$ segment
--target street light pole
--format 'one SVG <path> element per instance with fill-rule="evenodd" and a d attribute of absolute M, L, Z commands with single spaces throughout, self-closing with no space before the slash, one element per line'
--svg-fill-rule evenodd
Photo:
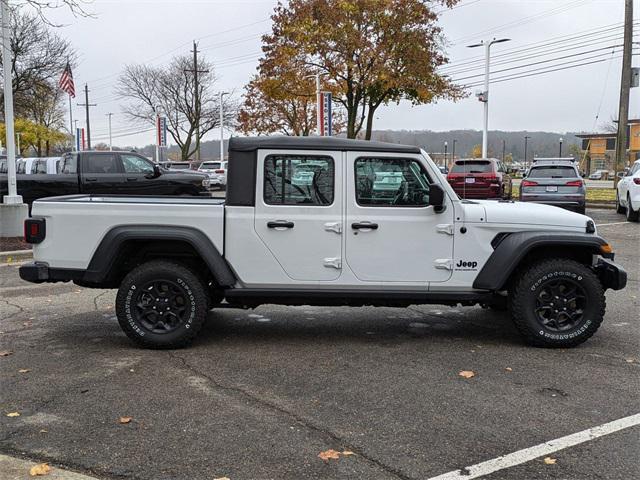
<path fill-rule="evenodd" d="M 106 116 L 108 116 L 108 120 L 109 140 L 109 151 L 112 151 L 112 125 L 111 118 L 113 114 L 114 113 L 107 113 Z"/>
<path fill-rule="evenodd" d="M 559 158 L 562 158 L 562 153 L 563 139 L 564 138 L 560 137 L 559 142 Z"/>
<path fill-rule="evenodd" d="M 21 132 L 16 132 L 16 141 L 17 139 L 16 148 L 16 153 L 19 157 L 21 154 L 21 147 L 20 142 L 21 136 Z"/>
<path fill-rule="evenodd" d="M 484 46 L 485 48 L 485 69 L 484 90 L 478 97 L 480 101 L 484 103 L 483 139 L 482 148 L 482 158 L 488 158 L 488 130 L 489 108 L 489 90 L 490 68 L 490 48 L 493 44 L 506 42 L 510 40 L 506 38 L 498 39 L 494 39 L 490 41 L 483 41 L 477 44 L 468 46 L 468 48 L 474 48 Z"/>
<path fill-rule="evenodd" d="M 17 194 L 16 164 L 13 96 L 12 73 L 11 50 L 9 41 L 11 36 L 9 18 L 10 12 L 8 4 L 8 0 L 0 0 L 1 27 L 4 91 L 4 107 L 5 113 L 6 135 L 7 172 L 8 182 L 8 195 L 4 196 L 4 204 L 19 204 L 23 203 L 22 197 Z"/>
<path fill-rule="evenodd" d="M 455 149 L 457 141 L 455 138 L 452 142 L 452 163 L 455 162 Z"/>
<path fill-rule="evenodd" d="M 220 91 L 219 95 L 219 99 L 220 105 L 219 104 L 220 114 L 220 161 L 222 162 L 224 159 L 224 130 L 223 123 L 224 116 L 223 97 L 229 93 Z"/>
<path fill-rule="evenodd" d="M 525 169 L 526 169 L 528 165 L 527 154 L 528 139 L 532 137 L 528 136 L 525 136 L 524 138 L 525 142 L 524 149 L 524 163 Z"/>
<path fill-rule="evenodd" d="M 446 168 L 447 162 L 447 153 L 448 143 L 446 140 L 444 143 L 444 162 L 443 166 L 445 166 Z"/>

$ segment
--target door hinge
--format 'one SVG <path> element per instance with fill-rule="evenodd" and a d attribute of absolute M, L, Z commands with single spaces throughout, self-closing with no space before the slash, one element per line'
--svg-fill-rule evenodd
<path fill-rule="evenodd" d="M 434 262 L 434 267 L 437 269 L 448 270 L 452 270 L 453 268 L 453 263 L 452 259 L 436 259 Z"/>
<path fill-rule="evenodd" d="M 436 227 L 438 233 L 444 233 L 449 235 L 453 235 L 454 233 L 454 226 L 451 224 L 438 224 Z"/>
<path fill-rule="evenodd" d="M 328 268 L 330 268 L 341 269 L 342 265 L 340 256 L 336 258 L 325 258 L 324 261 L 324 266 Z"/>
<path fill-rule="evenodd" d="M 324 224 L 324 227 L 325 231 L 332 231 L 336 233 L 341 234 L 342 232 L 342 224 L 339 222 L 329 222 Z"/>

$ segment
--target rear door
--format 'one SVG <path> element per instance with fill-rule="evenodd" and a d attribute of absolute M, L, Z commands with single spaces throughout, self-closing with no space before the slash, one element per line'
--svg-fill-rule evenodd
<path fill-rule="evenodd" d="M 84 152 L 80 154 L 81 162 L 81 185 L 82 193 L 91 194 L 118 194 L 128 191 L 124 188 L 125 176 L 118 158 L 118 154 L 114 152 Z"/>
<path fill-rule="evenodd" d="M 314 282 L 335 280 L 340 276 L 342 261 L 342 178 L 340 152 L 287 151 L 281 152 L 262 150 L 258 155 L 254 228 L 258 236 L 275 258 L 288 277 L 296 281 Z"/>
<path fill-rule="evenodd" d="M 346 247 L 346 261 L 357 278 L 365 282 L 437 283 L 446 281 L 450 278 L 453 267 L 453 209 L 450 205 L 438 214 L 429 203 L 429 189 L 435 172 L 429 172 L 420 155 L 378 154 L 347 152 L 347 202 L 345 227 Z"/>

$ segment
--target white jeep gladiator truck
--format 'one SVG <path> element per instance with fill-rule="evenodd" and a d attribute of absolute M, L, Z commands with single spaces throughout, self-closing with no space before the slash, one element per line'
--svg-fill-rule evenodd
<path fill-rule="evenodd" d="M 595 333 L 604 318 L 606 289 L 620 290 L 626 286 L 626 272 L 613 262 L 612 248 L 598 234 L 591 218 L 550 206 L 499 201 L 460 200 L 427 154 L 416 147 L 336 138 L 261 137 L 230 139 L 226 200 L 195 198 L 78 195 L 41 199 L 33 203 L 32 217 L 25 222 L 25 238 L 34 245 L 34 262 L 20 267 L 21 278 L 33 282 L 72 281 L 84 287 L 117 288 L 116 309 L 119 324 L 131 339 L 144 347 L 167 348 L 185 346 L 198 334 L 210 309 L 218 306 L 255 307 L 262 304 L 306 305 L 405 306 L 413 304 L 480 305 L 508 311 L 527 344 L 562 348 L 578 345 Z"/>

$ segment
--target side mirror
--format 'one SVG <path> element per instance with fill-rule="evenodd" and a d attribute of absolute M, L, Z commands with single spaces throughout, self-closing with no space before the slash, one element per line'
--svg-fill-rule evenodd
<path fill-rule="evenodd" d="M 160 176 L 162 174 L 160 166 L 158 164 L 154 164 L 153 167 L 153 171 L 152 178 L 156 178 Z"/>
<path fill-rule="evenodd" d="M 430 184 L 429 197 L 429 205 L 434 207 L 435 211 L 439 212 L 443 210 L 444 200 L 444 191 L 440 185 L 436 184 Z"/>

